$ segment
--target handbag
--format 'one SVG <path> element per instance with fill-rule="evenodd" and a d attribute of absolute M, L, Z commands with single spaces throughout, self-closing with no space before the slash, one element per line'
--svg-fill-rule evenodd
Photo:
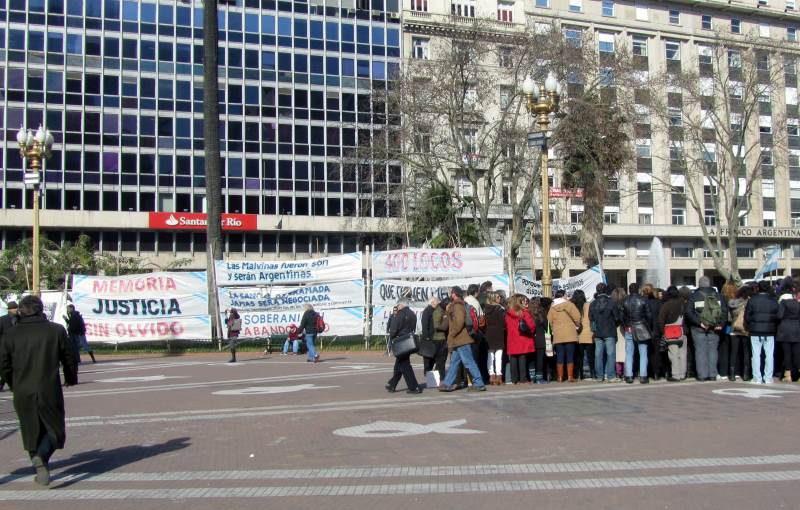
<path fill-rule="evenodd" d="M 416 340 L 413 334 L 408 334 L 397 337 L 390 340 L 390 349 L 392 354 L 396 357 L 412 354 L 418 351 Z"/>
<path fill-rule="evenodd" d="M 428 339 L 420 340 L 418 346 L 418 354 L 423 357 L 428 358 L 435 358 L 439 348 L 439 343 Z"/>
<path fill-rule="evenodd" d="M 652 338 L 652 334 L 649 328 L 646 323 L 642 322 L 635 322 L 631 324 L 631 330 L 634 341 L 639 342 L 643 342 L 648 341 Z"/>
<path fill-rule="evenodd" d="M 674 345 L 683 346 L 684 332 L 683 323 L 684 319 L 681 315 L 678 320 L 672 323 L 666 324 L 664 327 L 664 334 L 661 340 L 665 347 L 665 351 L 669 345 Z"/>

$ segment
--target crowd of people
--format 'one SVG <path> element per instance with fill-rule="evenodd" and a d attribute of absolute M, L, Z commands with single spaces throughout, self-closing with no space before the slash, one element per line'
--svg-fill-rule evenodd
<path fill-rule="evenodd" d="M 417 318 L 405 299 L 399 300 L 388 323 L 389 342 L 417 333 L 418 354 L 423 357 L 427 384 L 447 393 L 464 387 L 472 391 L 486 391 L 486 385 L 523 384 L 593 380 L 599 383 L 679 382 L 691 377 L 701 381 L 742 380 L 757 384 L 772 384 L 776 379 L 796 383 L 800 377 L 800 281 L 788 277 L 777 284 L 761 281 L 739 286 L 729 281 L 718 291 L 707 277 L 700 277 L 697 288 L 671 286 L 666 289 L 632 283 L 627 289 L 599 283 L 590 300 L 581 289 L 568 294 L 562 289 L 555 292 L 554 298 L 529 298 L 521 294 L 507 295 L 492 290 L 491 283 L 450 288 L 447 299 L 432 298 L 421 315 L 421 331 L 417 332 Z M 384 388 L 394 393 L 401 378 L 405 380 L 408 393 L 417 394 L 423 392 L 411 364 L 411 352 L 396 357 L 394 374 Z"/>

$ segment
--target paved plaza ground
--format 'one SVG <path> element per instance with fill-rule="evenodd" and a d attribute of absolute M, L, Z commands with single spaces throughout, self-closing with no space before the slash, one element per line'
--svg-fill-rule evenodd
<path fill-rule="evenodd" d="M 379 353 L 323 353 L 323 363 L 312 364 L 299 357 L 245 353 L 238 363 L 228 365 L 226 353 L 160 357 L 107 356 L 81 366 L 80 385 L 65 390 L 68 417 L 66 449 L 57 451 L 51 462 L 53 482 L 48 490 L 34 485 L 27 455 L 22 449 L 9 392 L 0 393 L 0 509 L 265 509 L 505 509 L 512 508 L 607 509 L 649 508 L 678 509 L 800 508 L 800 384 L 690 383 L 640 385 L 583 383 L 493 387 L 486 393 L 424 391 L 423 395 L 388 394 L 383 387 L 392 370 L 392 360 Z"/>

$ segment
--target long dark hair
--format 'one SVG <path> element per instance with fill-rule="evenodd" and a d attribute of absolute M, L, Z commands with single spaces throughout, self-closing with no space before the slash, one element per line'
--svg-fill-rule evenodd
<path fill-rule="evenodd" d="M 578 289 L 573 292 L 571 299 L 572 303 L 578 308 L 579 312 L 583 313 L 584 304 L 587 302 L 585 294 L 583 290 Z"/>

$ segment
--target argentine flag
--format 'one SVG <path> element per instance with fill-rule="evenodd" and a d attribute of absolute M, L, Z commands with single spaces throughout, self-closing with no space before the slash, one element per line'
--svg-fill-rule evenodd
<path fill-rule="evenodd" d="M 765 248 L 765 253 L 766 259 L 763 265 L 755 274 L 755 280 L 762 280 L 765 274 L 778 270 L 778 263 L 781 251 L 780 246 L 776 245 L 772 245 Z"/>

